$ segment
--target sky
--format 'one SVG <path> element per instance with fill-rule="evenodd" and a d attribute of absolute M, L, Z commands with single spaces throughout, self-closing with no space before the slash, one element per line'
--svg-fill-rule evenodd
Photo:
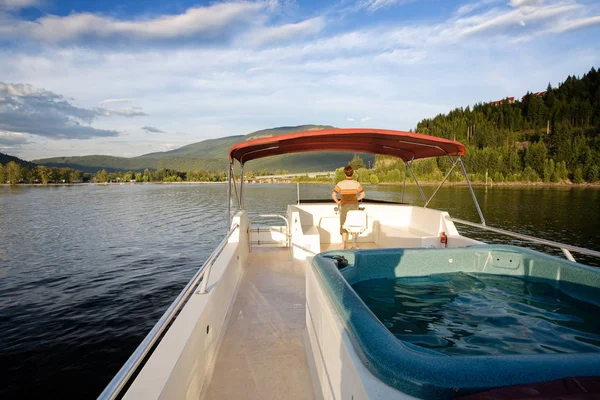
<path fill-rule="evenodd" d="M 48 157 L 100 154 L 127 157 L 168 150 L 207 139 L 246 134 L 260 129 L 307 124 L 325 124 L 340 127 L 365 127 L 412 130 L 421 119 L 470 105 L 545 90 L 548 84 L 557 85 L 570 75 L 579 76 L 600 65 L 600 4 L 597 0 L 342 0 L 329 2 L 315 0 L 175 1 L 0 0 L 0 151 L 29 160 Z"/>

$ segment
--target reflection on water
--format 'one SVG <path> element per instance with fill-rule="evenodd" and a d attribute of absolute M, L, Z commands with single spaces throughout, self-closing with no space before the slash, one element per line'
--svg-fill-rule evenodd
<path fill-rule="evenodd" d="M 224 236 L 226 229 L 226 184 L 210 185 L 127 185 L 55 187 L 0 187 L 0 360 L 4 381 L 0 388 L 0 398 L 22 397 L 26 387 L 29 396 L 62 397 L 96 397 Z M 477 189 L 477 194 L 489 225 L 600 250 L 595 231 L 600 224 L 600 190 L 581 188 L 553 189 Z M 296 203 L 296 185 L 247 185 L 245 189 L 246 205 L 250 211 L 271 212 L 284 211 L 287 204 Z M 462 186 L 442 189 L 430 207 L 449 210 L 452 216 L 479 221 L 468 190 Z M 383 200 L 400 201 L 400 188 L 393 186 L 366 186 L 367 196 Z M 301 185 L 301 198 L 329 198 L 333 185 Z M 415 187 L 410 185 L 405 201 L 423 204 Z M 476 238 L 494 241 L 498 238 L 477 233 Z M 424 187 L 426 194 L 432 194 L 434 187 Z M 458 227 L 466 234 L 472 231 Z"/>
<path fill-rule="evenodd" d="M 368 280 L 356 283 L 353 288 L 380 321 L 399 339 L 449 355 L 487 355 L 600 352 L 600 323 L 597 316 L 600 312 L 600 307 L 579 301 L 559 292 L 550 283 L 539 281 L 529 281 L 520 277 L 479 274 L 467 274 L 459 272 L 419 277 Z"/>

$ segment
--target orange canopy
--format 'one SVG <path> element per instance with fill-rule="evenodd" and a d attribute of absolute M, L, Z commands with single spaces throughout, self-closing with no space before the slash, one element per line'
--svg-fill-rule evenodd
<path fill-rule="evenodd" d="M 230 161 L 237 160 L 242 164 L 251 160 L 272 156 L 292 153 L 322 151 L 339 151 L 368 153 L 395 156 L 407 161 L 415 159 L 448 155 L 461 156 L 465 154 L 465 147 L 461 143 L 437 137 L 408 132 L 378 129 L 356 128 L 344 128 L 302 132 L 282 135 L 248 141 L 232 146 L 229 151 Z"/>

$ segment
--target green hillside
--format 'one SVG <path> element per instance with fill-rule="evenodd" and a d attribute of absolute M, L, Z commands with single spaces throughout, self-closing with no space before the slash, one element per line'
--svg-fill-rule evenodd
<path fill-rule="evenodd" d="M 214 158 L 217 159 L 223 157 L 223 149 L 227 149 L 225 152 L 233 145 L 241 141 L 246 140 L 244 135 L 240 135 L 214 139 L 211 139 L 196 143 L 191 144 L 171 151 L 151 153 L 137 157 L 138 158 L 149 159 L 170 158 L 179 157 L 183 158 L 188 157 L 208 159 Z"/>
<path fill-rule="evenodd" d="M 332 128 L 331 126 L 317 125 L 303 125 L 292 127 L 282 127 L 257 131 L 249 134 L 207 140 L 182 147 L 171 151 L 151 153 L 132 158 L 127 158 L 97 155 L 74 157 L 58 157 L 35 160 L 36 163 L 54 167 L 66 167 L 93 173 L 104 168 L 107 172 L 124 171 L 142 171 L 147 168 L 154 170 L 163 168 L 181 171 L 211 170 L 216 171 L 226 170 L 228 149 L 234 144 L 263 137 L 268 137 L 297 132 L 326 129 Z M 246 167 L 248 171 L 267 171 L 286 170 L 290 172 L 303 172 L 332 170 L 350 161 L 353 157 L 353 153 L 335 153 L 319 152 L 317 153 L 295 154 L 264 159 L 250 162 Z M 373 161 L 375 157 L 368 155 L 364 155 L 365 162 Z"/>
<path fill-rule="evenodd" d="M 468 171 L 481 177 L 488 173 L 495 182 L 528 181 L 591 183 L 600 182 L 600 71 L 593 68 L 581 77 L 570 76 L 555 89 L 549 84 L 545 92 L 528 93 L 520 99 L 508 98 L 504 100 L 455 109 L 446 114 L 422 120 L 417 126 L 417 132 L 458 140 L 467 146 L 465 161 Z M 447 169 L 447 164 L 440 160 L 437 165 L 442 172 Z"/>
<path fill-rule="evenodd" d="M 0 153 L 0 164 L 5 165 L 10 162 L 12 161 L 22 166 L 33 167 L 36 165 L 32 163 L 21 159 L 17 157 L 12 156 L 2 153 Z"/>

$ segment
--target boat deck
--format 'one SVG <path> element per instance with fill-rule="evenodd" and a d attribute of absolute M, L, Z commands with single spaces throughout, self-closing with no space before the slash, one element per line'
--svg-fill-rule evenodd
<path fill-rule="evenodd" d="M 381 247 L 372 242 L 359 242 L 355 245 L 357 249 L 372 249 L 379 248 Z M 321 243 L 320 248 L 321 252 L 333 250 L 339 250 L 338 245 L 339 247 L 340 243 Z M 350 239 L 347 243 L 346 248 L 348 250 L 352 248 L 352 242 Z"/>
<path fill-rule="evenodd" d="M 254 248 L 250 254 L 234 305 L 231 316 L 217 359 L 213 375 L 206 393 L 207 399 L 313 399 L 314 395 L 303 337 L 305 326 L 305 281 L 304 264 L 289 259 L 289 249 L 281 248 Z"/>

